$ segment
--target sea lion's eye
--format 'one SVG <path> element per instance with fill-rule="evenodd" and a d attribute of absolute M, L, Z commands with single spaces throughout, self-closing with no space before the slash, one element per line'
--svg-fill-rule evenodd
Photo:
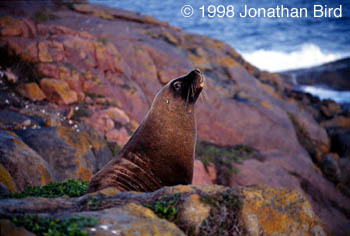
<path fill-rule="evenodd" d="M 180 81 L 176 81 L 173 85 L 173 87 L 176 89 L 174 90 L 178 90 L 177 91 L 181 89 L 181 82 Z"/>

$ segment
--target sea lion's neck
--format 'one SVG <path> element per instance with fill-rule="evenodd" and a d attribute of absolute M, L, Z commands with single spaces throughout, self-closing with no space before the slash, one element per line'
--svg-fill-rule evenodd
<path fill-rule="evenodd" d="M 120 153 L 123 157 L 127 156 L 126 152 L 134 154 L 147 161 L 152 163 L 152 171 L 164 185 L 185 184 L 190 184 L 192 180 L 194 155 L 196 142 L 196 124 L 193 104 L 182 104 L 181 108 L 179 104 L 172 103 L 170 99 L 168 103 L 164 100 L 164 104 L 153 104 L 151 108 L 143 121 Z M 163 170 L 166 165 L 169 160 L 172 164 L 166 168 L 173 173 L 179 173 L 176 175 L 169 175 Z M 183 181 L 179 183 L 179 179 Z"/>

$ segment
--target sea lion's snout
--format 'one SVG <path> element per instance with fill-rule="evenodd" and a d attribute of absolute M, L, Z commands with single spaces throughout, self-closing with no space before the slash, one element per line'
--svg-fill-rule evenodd
<path fill-rule="evenodd" d="M 202 90 L 204 86 L 204 79 L 202 74 L 200 70 L 196 69 L 183 76 L 173 80 L 169 83 L 169 87 L 171 92 L 176 96 L 181 95 L 182 99 L 187 103 L 195 103 Z"/>
<path fill-rule="evenodd" d="M 197 89 L 195 90 L 200 89 L 202 89 L 204 86 L 204 81 L 203 76 L 200 70 L 198 69 L 196 69 L 192 71 L 189 74 L 189 76 L 191 76 L 193 80 L 192 83 L 196 86 L 193 86 Z"/>

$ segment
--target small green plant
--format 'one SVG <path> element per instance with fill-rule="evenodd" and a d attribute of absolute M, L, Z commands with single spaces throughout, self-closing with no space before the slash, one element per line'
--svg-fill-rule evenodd
<path fill-rule="evenodd" d="M 104 204 L 102 200 L 95 196 L 93 196 L 88 199 L 87 204 L 88 209 L 95 210 L 100 208 L 104 206 Z"/>
<path fill-rule="evenodd" d="M 34 14 L 34 18 L 37 23 L 42 23 L 47 22 L 47 21 L 56 19 L 57 17 L 52 14 L 49 14 L 42 11 L 38 11 Z"/>
<path fill-rule="evenodd" d="M 70 179 L 68 181 L 64 182 L 54 182 L 47 185 L 41 187 L 39 186 L 29 186 L 25 188 L 25 190 L 20 193 L 17 193 L 6 196 L 5 198 L 23 198 L 29 196 L 37 197 L 54 198 L 64 196 L 74 197 L 78 197 L 83 195 L 86 194 L 88 186 L 89 181 L 82 181 Z"/>
<path fill-rule="evenodd" d="M 93 93 L 85 93 L 86 95 L 87 96 L 93 99 L 98 98 L 103 98 L 104 96 L 99 94 Z"/>
<path fill-rule="evenodd" d="M 72 117 L 73 120 L 79 120 L 83 117 L 90 117 L 91 114 L 90 113 L 89 108 L 87 103 L 83 101 L 84 102 L 77 103 L 75 109 L 74 113 Z"/>
<path fill-rule="evenodd" d="M 77 69 L 73 64 L 69 62 L 65 62 L 64 65 L 65 67 L 71 70 L 77 70 Z"/>
<path fill-rule="evenodd" d="M 243 144 L 232 146 L 220 146 L 210 143 L 198 141 L 196 147 L 196 158 L 202 161 L 202 162 L 206 168 L 210 163 L 213 163 L 217 169 L 217 178 L 216 183 L 223 185 L 228 185 L 230 181 L 232 174 L 237 174 L 238 170 L 235 163 L 240 163 L 245 160 L 254 158 L 262 161 L 263 158 L 258 151 L 251 147 Z"/>
<path fill-rule="evenodd" d="M 161 218 L 165 219 L 170 220 L 170 221 L 175 219 L 176 214 L 178 211 L 177 205 L 179 201 L 181 195 L 178 193 L 171 196 L 165 195 L 163 198 L 156 201 L 152 204 L 144 204 L 144 206 L 149 208 L 153 211 Z"/>
<path fill-rule="evenodd" d="M 113 142 L 107 142 L 108 146 L 110 149 L 113 155 L 113 156 L 117 156 L 117 155 L 120 151 L 122 148 L 123 147 L 120 147 L 117 143 Z"/>
<path fill-rule="evenodd" d="M 107 45 L 108 41 L 109 42 L 108 38 L 104 37 L 100 37 L 102 38 L 99 38 L 96 40 L 104 45 Z"/>
<path fill-rule="evenodd" d="M 17 226 L 21 226 L 34 233 L 39 236 L 46 236 L 50 235 L 59 236 L 63 236 L 67 235 L 72 236 L 87 236 L 88 232 L 81 228 L 86 227 L 93 227 L 98 224 L 98 220 L 93 217 L 83 217 L 81 216 L 77 217 L 73 217 L 62 220 L 53 218 L 42 217 L 30 215 L 26 216 L 19 216 L 10 218 L 13 223 Z"/>

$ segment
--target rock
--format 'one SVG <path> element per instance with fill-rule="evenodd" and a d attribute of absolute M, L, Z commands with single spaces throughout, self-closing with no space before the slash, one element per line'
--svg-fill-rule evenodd
<path fill-rule="evenodd" d="M 12 193 L 8 188 L 8 187 L 4 185 L 4 184 L 0 182 L 0 197 L 8 195 Z M 11 182 L 10 185 L 12 185 Z"/>
<path fill-rule="evenodd" d="M 346 157 L 350 157 L 350 131 L 344 130 L 339 131 L 341 132 L 337 132 L 333 133 L 331 137 L 332 141 L 332 149 L 337 151 L 337 153 L 341 156 Z"/>
<path fill-rule="evenodd" d="M 350 162 L 349 158 L 340 158 L 339 161 L 340 174 L 339 181 L 343 184 L 350 190 Z"/>
<path fill-rule="evenodd" d="M 118 233 L 122 235 L 207 235 L 257 235 L 261 234 L 268 235 L 328 235 L 315 213 L 310 204 L 300 192 L 261 186 L 238 188 L 228 188 L 213 185 L 199 186 L 180 186 L 165 187 L 152 193 L 146 193 L 126 192 L 120 193 L 110 190 L 102 191 L 77 198 L 70 198 L 66 197 L 53 199 L 35 198 L 0 200 L 0 214 L 6 216 L 12 216 L 16 214 L 23 214 L 27 215 L 38 214 L 42 216 L 64 219 L 75 216 L 95 217 L 98 221 L 98 225 L 87 229 L 90 235 L 112 235 Z"/>
<path fill-rule="evenodd" d="M 331 100 L 324 100 L 326 101 L 322 101 L 323 104 L 325 104 L 321 106 L 321 112 L 327 119 L 334 118 L 332 117 L 336 116 L 342 112 L 340 105 Z"/>
<path fill-rule="evenodd" d="M 0 126 L 1 128 L 10 130 L 17 129 L 24 129 L 29 128 L 34 126 L 38 127 L 42 125 L 44 122 L 44 120 L 37 116 L 30 116 L 19 113 L 13 110 L 3 109 L 4 110 L 0 110 Z"/>
<path fill-rule="evenodd" d="M 18 227 L 9 220 L 3 219 L 1 219 L 0 222 L 0 231 L 2 234 L 3 235 L 23 236 L 35 236 L 35 234 L 28 231 L 26 229 L 22 227 Z"/>
<path fill-rule="evenodd" d="M 339 128 L 350 128 L 350 117 L 346 117 L 341 115 L 339 115 L 330 120 L 324 121 L 321 122 L 321 126 L 325 127 L 326 129 Z"/>
<path fill-rule="evenodd" d="M 209 184 L 213 184 L 214 183 L 211 179 L 202 162 L 198 160 L 195 160 L 194 163 L 194 171 L 192 184 L 197 185 Z"/>
<path fill-rule="evenodd" d="M 38 46 L 39 52 L 39 61 L 42 62 L 52 62 L 53 60 L 52 56 L 50 55 L 49 50 L 48 42 L 39 42 Z"/>
<path fill-rule="evenodd" d="M 105 232 L 110 232 L 112 233 L 107 235 L 121 234 L 130 235 L 168 235 L 170 236 L 175 235 L 180 236 L 184 236 L 185 234 L 173 224 L 163 219 L 160 219 L 149 209 L 134 203 L 130 203 L 122 207 L 107 209 L 100 212 L 86 212 L 78 213 L 77 215 L 94 217 L 98 219 L 99 223 L 99 227 L 93 228 L 97 231 L 90 230 L 88 235 L 106 235 Z"/>
<path fill-rule="evenodd" d="M 0 151 L 1 155 L 0 160 L 0 182 L 13 192 L 25 190 L 23 189 L 29 185 L 36 186 L 48 184 L 53 180 L 53 171 L 45 160 L 21 140 L 21 138 L 12 133 L 0 129 Z"/>
<path fill-rule="evenodd" d="M 38 153 L 45 159 L 52 170 L 54 181 L 64 181 L 70 178 L 84 180 L 89 180 L 95 172 L 96 172 L 106 164 L 112 157 L 112 155 L 105 143 L 97 134 L 92 131 L 83 131 L 77 132 L 71 128 L 67 127 L 43 127 L 39 129 L 29 129 L 16 131 L 17 133 L 24 141 L 24 142 Z"/>
<path fill-rule="evenodd" d="M 36 34 L 36 29 L 34 24 L 31 20 L 23 18 L 21 19 L 17 19 L 10 16 L 7 16 L 0 18 L 0 23 L 1 29 L 0 34 L 1 32 L 1 36 L 20 36 L 27 37 L 32 36 Z"/>
<path fill-rule="evenodd" d="M 126 113 L 122 110 L 116 107 L 111 107 L 105 110 L 101 111 L 101 113 L 103 113 L 107 114 L 110 118 L 116 122 L 120 123 L 121 125 L 125 125 L 129 123 L 130 121 L 130 119 Z"/>
<path fill-rule="evenodd" d="M 16 83 L 18 81 L 18 77 L 12 72 L 10 68 L 9 68 L 3 73 L 5 74 L 8 81 L 12 83 Z"/>
<path fill-rule="evenodd" d="M 350 86 L 348 78 L 350 73 L 349 64 L 349 58 L 344 58 L 346 59 L 341 59 L 336 61 L 313 67 L 305 69 L 294 70 L 281 73 L 283 77 L 286 77 L 286 79 L 291 79 L 293 76 L 295 80 L 296 79 L 298 84 L 303 85 L 324 85 L 328 87 L 332 88 L 336 90 L 350 90 Z"/>
<path fill-rule="evenodd" d="M 129 139 L 129 136 L 125 128 L 123 126 L 120 130 L 116 129 L 113 129 L 107 132 L 106 134 L 106 138 L 109 142 L 113 142 L 117 143 L 121 147 L 125 145 Z"/>
<path fill-rule="evenodd" d="M 77 101 L 77 96 L 76 92 L 72 91 L 69 87 L 66 82 L 58 80 L 45 78 L 41 80 L 40 85 L 45 94 L 49 100 L 56 102 L 60 104 L 69 104 L 73 103 Z"/>
<path fill-rule="evenodd" d="M 27 83 L 22 86 L 19 87 L 18 90 L 21 95 L 33 101 L 40 101 L 45 99 L 46 97 L 45 95 L 36 83 L 32 82 L 33 83 Z"/>
<path fill-rule="evenodd" d="M 338 182 L 340 178 L 341 173 L 338 162 L 338 158 L 331 154 L 327 154 L 323 157 L 323 161 L 321 165 L 323 173 L 328 176 L 329 179 L 335 182 Z"/>
<path fill-rule="evenodd" d="M 242 218 L 247 230 L 250 235 L 327 235 L 327 232 L 323 229 L 322 224 L 315 220 L 315 215 L 310 204 L 303 195 L 296 191 L 284 190 L 279 190 L 271 188 L 252 187 L 242 191 L 245 198 L 242 211 Z"/>

